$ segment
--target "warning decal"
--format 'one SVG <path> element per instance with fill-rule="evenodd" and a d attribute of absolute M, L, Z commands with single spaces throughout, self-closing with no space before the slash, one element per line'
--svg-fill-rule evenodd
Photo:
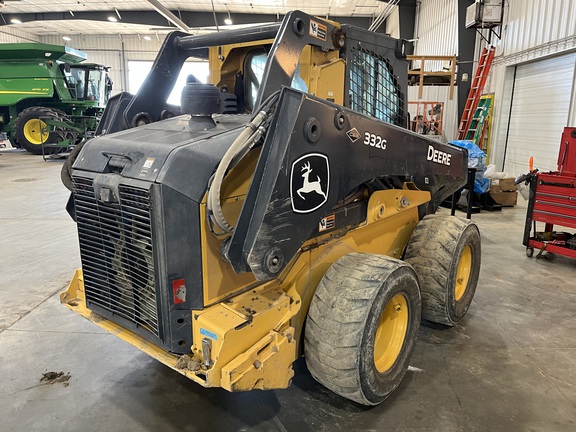
<path fill-rule="evenodd" d="M 321 219 L 318 230 L 321 232 L 332 229 L 335 227 L 335 214 L 332 214 Z"/>
<path fill-rule="evenodd" d="M 310 24 L 309 33 L 311 36 L 315 37 L 324 41 L 326 41 L 327 28 L 328 27 L 316 21 L 312 20 L 310 20 Z"/>

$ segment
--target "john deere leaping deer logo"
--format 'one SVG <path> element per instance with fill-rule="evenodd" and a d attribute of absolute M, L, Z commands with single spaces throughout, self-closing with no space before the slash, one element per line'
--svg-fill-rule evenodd
<path fill-rule="evenodd" d="M 303 172 L 302 176 L 304 180 L 303 186 L 297 190 L 297 194 L 303 199 L 307 199 L 302 194 L 307 194 L 311 192 L 315 192 L 320 195 L 326 198 L 326 194 L 322 191 L 322 187 L 320 183 L 320 176 L 316 176 L 317 180 L 312 181 L 311 182 L 309 178 L 312 171 L 310 164 L 310 161 L 302 166 L 301 172 Z"/>
<path fill-rule="evenodd" d="M 292 207 L 294 212 L 299 213 L 309 213 L 321 207 L 326 201 L 328 197 L 329 187 L 329 165 L 328 158 L 324 155 L 317 153 L 311 153 L 302 156 L 293 162 L 290 179 Z"/>

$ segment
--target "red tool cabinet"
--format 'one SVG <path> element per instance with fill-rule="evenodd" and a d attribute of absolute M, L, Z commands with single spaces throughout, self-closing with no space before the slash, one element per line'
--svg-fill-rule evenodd
<path fill-rule="evenodd" d="M 527 212 L 523 243 L 526 247 L 526 254 L 531 258 L 535 249 L 576 258 L 576 216 L 576 128 L 565 128 L 562 137 L 558 161 L 558 170 L 547 173 L 535 173 L 529 177 L 530 181 L 530 195 Z M 545 224 L 543 231 L 537 231 L 536 221 Z M 569 229 L 569 232 L 554 230 L 555 226 Z"/>

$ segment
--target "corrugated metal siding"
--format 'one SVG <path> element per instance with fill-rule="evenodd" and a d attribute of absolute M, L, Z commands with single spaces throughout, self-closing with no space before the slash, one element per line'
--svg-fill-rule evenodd
<path fill-rule="evenodd" d="M 394 6 L 392 11 L 386 20 L 386 33 L 392 37 L 398 39 L 400 38 L 399 17 L 399 10 L 398 6 Z"/>
<path fill-rule="evenodd" d="M 422 0 L 417 10 L 417 23 L 414 37 L 419 39 L 415 45 L 415 54 L 420 55 L 454 55 L 458 53 L 457 4 L 457 0 Z M 441 70 L 444 65 L 440 62 L 427 62 L 425 70 Z"/>
<path fill-rule="evenodd" d="M 68 42 L 68 45 L 86 52 L 99 52 L 103 53 L 110 52 L 122 52 L 122 42 L 124 42 L 124 50 L 127 60 L 153 60 L 156 56 L 164 39 L 161 36 L 159 42 L 155 37 L 150 41 L 139 39 L 137 35 L 123 35 L 122 40 L 119 36 L 113 35 L 72 35 L 72 41 Z M 58 36 L 43 36 L 42 41 L 47 43 L 62 44 L 62 38 Z"/>
<path fill-rule="evenodd" d="M 509 0 L 507 14 L 505 18 L 507 26 L 500 44 L 501 48 L 500 55 L 508 55 L 566 38 L 576 38 L 576 0 Z"/>
<path fill-rule="evenodd" d="M 418 39 L 415 43 L 415 55 L 457 55 L 458 34 L 457 23 L 457 0 L 422 0 L 417 8 L 414 37 Z M 447 141 L 455 137 L 457 129 L 457 87 L 455 90 L 453 99 L 449 100 L 449 86 L 424 86 L 422 101 L 436 101 L 444 103 L 443 124 L 443 130 L 444 136 Z M 448 65 L 443 62 L 426 62 L 425 70 L 434 71 L 441 70 Z M 408 86 L 408 101 L 418 101 L 418 86 Z M 420 67 L 419 62 L 412 67 Z"/>
<path fill-rule="evenodd" d="M 508 119 L 512 98 L 512 92 L 514 80 L 514 68 L 502 65 L 492 66 L 489 85 L 485 87 L 484 93 L 494 93 L 494 102 L 492 118 L 492 125 L 491 148 L 489 155 L 489 163 L 495 164 L 498 170 L 503 169 L 503 165 L 505 145 L 505 141 L 508 125 Z"/>
<path fill-rule="evenodd" d="M 3 27 L 0 33 L 0 43 L 18 43 L 39 41 L 39 38 L 35 35 L 19 29 L 7 27 Z"/>
<path fill-rule="evenodd" d="M 444 103 L 443 121 L 443 134 L 446 141 L 449 141 L 455 138 L 457 130 L 457 88 L 455 88 L 454 96 L 452 100 L 449 99 L 449 86 L 423 86 L 423 96 L 421 101 L 442 102 Z M 418 101 L 418 86 L 408 86 L 408 101 Z M 412 118 L 414 118 L 414 114 L 410 113 Z"/>
<path fill-rule="evenodd" d="M 159 40 L 154 37 L 152 40 L 148 41 L 141 39 L 136 35 L 124 35 L 121 37 L 114 35 L 71 35 L 72 39 L 68 44 L 85 52 L 88 56 L 88 61 L 104 65 L 110 67 L 110 76 L 113 81 L 113 94 L 128 90 L 127 75 L 125 71 L 127 67 L 127 62 L 131 60 L 146 61 L 153 61 L 156 57 L 164 39 L 162 35 Z M 62 44 L 64 40 L 59 36 L 43 36 L 41 42 L 56 44 Z M 122 49 L 122 43 L 124 43 L 124 49 Z"/>
<path fill-rule="evenodd" d="M 558 54 L 573 52 L 576 48 L 576 0 L 507 0 L 504 18 L 504 28 L 501 41 L 494 40 L 497 50 L 486 91 L 493 91 L 495 95 L 493 135 L 492 140 L 491 162 L 501 169 L 508 126 L 513 70 L 515 65 L 531 61 L 535 61 Z M 576 85 L 572 86 L 570 109 L 566 115 L 568 126 L 576 126 Z M 545 87 L 548 83 L 543 80 L 541 85 Z M 566 83 L 566 88 L 570 89 L 571 83 Z M 554 153 L 557 149 L 552 147 L 550 151 Z"/>
<path fill-rule="evenodd" d="M 512 106 L 510 117 L 509 131 L 504 170 L 514 176 L 520 175 L 528 170 L 528 161 L 530 156 L 534 156 L 535 166 L 542 171 L 556 170 L 561 133 L 566 124 L 570 101 L 571 87 L 574 76 L 576 54 L 573 53 L 523 65 L 517 67 Z M 544 87 L 543 82 L 549 83 Z"/>

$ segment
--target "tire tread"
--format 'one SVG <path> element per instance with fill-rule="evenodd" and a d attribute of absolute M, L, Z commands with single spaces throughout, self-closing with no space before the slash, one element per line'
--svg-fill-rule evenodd
<path fill-rule="evenodd" d="M 382 285 L 382 275 L 388 274 L 406 264 L 398 260 L 385 256 L 355 253 L 351 253 L 339 259 L 328 270 L 318 286 L 308 314 L 305 336 L 305 357 L 308 368 L 314 378 L 332 391 L 344 397 L 365 405 L 373 405 L 362 392 L 358 367 L 362 335 L 372 304 Z M 345 321 L 338 317 L 346 317 Z"/>

